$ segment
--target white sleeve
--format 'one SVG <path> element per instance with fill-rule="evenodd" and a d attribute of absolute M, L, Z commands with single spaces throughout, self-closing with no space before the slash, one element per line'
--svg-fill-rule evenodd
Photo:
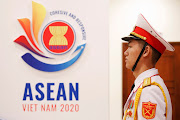
<path fill-rule="evenodd" d="M 137 113 L 138 120 L 147 120 L 149 116 L 151 120 L 166 120 L 165 112 L 166 110 L 166 106 L 162 91 L 161 90 L 158 86 L 152 85 L 150 86 L 148 86 L 144 88 L 143 89 L 139 100 Z"/>

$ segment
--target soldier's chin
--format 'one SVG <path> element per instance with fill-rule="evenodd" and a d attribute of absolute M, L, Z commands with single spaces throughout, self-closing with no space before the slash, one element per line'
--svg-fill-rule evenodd
<path fill-rule="evenodd" d="M 131 67 L 127 62 L 126 64 L 126 68 L 131 70 L 132 69 L 132 65 Z"/>

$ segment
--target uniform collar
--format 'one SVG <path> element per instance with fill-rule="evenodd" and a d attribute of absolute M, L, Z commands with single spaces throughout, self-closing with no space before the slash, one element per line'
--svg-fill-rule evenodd
<path fill-rule="evenodd" d="M 158 74 L 158 70 L 156 68 L 152 68 L 150 69 L 149 69 L 141 73 L 136 79 L 134 83 L 135 83 L 135 88 L 134 86 L 133 92 L 136 92 L 139 87 L 140 87 L 142 83 L 145 78 L 150 77 L 154 75 Z"/>

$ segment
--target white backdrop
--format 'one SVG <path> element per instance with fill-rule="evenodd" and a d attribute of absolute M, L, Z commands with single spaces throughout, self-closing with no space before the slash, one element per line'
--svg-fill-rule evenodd
<path fill-rule="evenodd" d="M 1 26 L 0 30 L 1 34 L 0 54 L 1 56 L 0 62 L 1 66 L 0 81 L 0 119 L 11 120 L 60 120 L 58 119 L 66 120 L 70 120 L 74 119 L 79 120 L 108 120 L 109 116 L 109 110 L 108 101 L 109 97 L 108 84 L 109 84 L 108 77 L 108 40 L 109 36 L 108 29 L 108 0 L 38 0 L 35 1 L 45 6 L 47 13 L 52 10 L 65 10 L 73 13 L 79 17 L 83 23 L 85 27 L 86 31 L 87 41 L 86 47 L 83 53 L 79 59 L 73 65 L 66 69 L 61 71 L 49 73 L 40 71 L 33 68 L 26 64 L 21 58 L 22 55 L 29 51 L 24 48 L 20 46 L 13 42 L 17 38 L 21 35 L 26 35 L 22 28 L 16 19 L 28 17 L 31 21 L 32 11 L 32 0 L 7 0 L 5 1 L 1 1 L 0 11 L 1 15 Z M 23 96 L 26 83 L 31 83 L 32 91 L 33 95 L 37 93 L 33 87 L 40 82 L 45 85 L 44 92 L 46 92 L 46 83 L 55 83 L 55 86 L 51 88 L 55 91 L 51 96 L 56 96 L 57 90 L 59 83 L 64 83 L 65 89 L 69 89 L 68 86 L 69 83 L 79 83 L 79 101 L 68 101 L 70 100 L 64 101 L 63 100 L 57 101 L 46 101 L 48 100 L 39 101 L 35 100 L 31 101 L 23 101 Z M 35 111 L 33 112 L 23 111 L 22 104 L 58 104 L 56 105 L 65 104 L 79 104 L 79 112 L 47 112 Z M 41 58 L 36 56 L 34 57 Z"/>

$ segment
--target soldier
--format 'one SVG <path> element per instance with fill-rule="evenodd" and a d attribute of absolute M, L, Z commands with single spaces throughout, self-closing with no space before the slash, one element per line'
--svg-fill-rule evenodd
<path fill-rule="evenodd" d="M 124 107 L 124 113 L 123 120 L 145 120 L 149 119 L 154 120 L 172 120 L 172 108 L 170 96 L 167 88 L 162 78 L 159 76 L 158 71 L 155 67 L 156 63 L 165 50 L 174 51 L 174 47 L 172 46 L 161 37 L 147 21 L 143 16 L 144 15 L 140 14 L 137 21 L 136 25 L 133 31 L 134 32 L 131 32 L 129 36 L 125 37 L 122 38 L 122 40 L 128 41 L 128 49 L 124 52 L 125 58 L 126 68 L 131 69 L 135 78 L 134 85 L 132 86 L 132 90 L 128 98 Z"/>

